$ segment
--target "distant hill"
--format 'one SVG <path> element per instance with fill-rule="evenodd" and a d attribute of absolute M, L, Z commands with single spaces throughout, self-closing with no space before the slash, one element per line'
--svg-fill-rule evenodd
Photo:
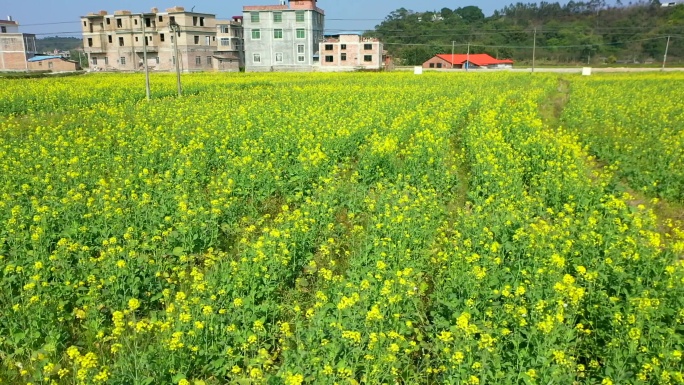
<path fill-rule="evenodd" d="M 81 38 L 67 37 L 63 37 L 56 36 L 52 37 L 48 37 L 42 38 L 36 40 L 37 50 L 40 52 L 50 52 L 55 50 L 62 51 L 70 51 L 78 49 L 83 47 L 82 40 Z"/>
<path fill-rule="evenodd" d="M 447 8 L 422 12 L 401 8 L 392 12 L 372 31 L 368 31 L 366 35 L 380 38 L 391 55 L 408 65 L 420 64 L 438 53 L 451 53 L 453 43 L 455 53 L 466 53 L 468 42 L 472 52 L 479 53 L 483 52 L 499 58 L 511 58 L 519 62 L 531 62 L 536 29 L 536 58 L 539 63 L 590 63 L 595 64 L 661 62 L 665 51 L 667 36 L 671 36 L 668 58 L 671 62 L 684 61 L 684 4 L 680 1 L 662 6 L 658 0 L 619 0 L 612 6 L 604 0 L 585 1 L 571 1 L 563 5 L 557 2 L 525 3 L 520 2 L 504 7 L 487 18 L 478 6 L 467 6 L 454 9 Z"/>

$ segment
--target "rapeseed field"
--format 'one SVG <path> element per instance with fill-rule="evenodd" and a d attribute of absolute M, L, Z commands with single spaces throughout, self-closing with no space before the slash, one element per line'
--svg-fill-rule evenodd
<path fill-rule="evenodd" d="M 156 74 L 152 79 L 154 100 L 145 102 L 142 75 L 93 75 L 60 79 L 0 80 L 0 384 L 471 384 L 684 384 L 684 232 L 678 218 L 658 215 L 652 204 L 662 199 L 679 208 L 684 199 L 684 125 L 680 74 L 608 75 L 586 78 L 545 74 L 381 74 L 184 74 L 185 97 L 175 98 L 175 76 Z M 559 83 L 567 102 L 554 120 L 543 114 L 551 100 L 558 100 Z"/>

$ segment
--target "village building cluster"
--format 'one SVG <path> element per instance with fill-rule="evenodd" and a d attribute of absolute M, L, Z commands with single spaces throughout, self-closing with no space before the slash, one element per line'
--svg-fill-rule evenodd
<path fill-rule="evenodd" d="M 386 69 L 392 62 L 379 39 L 355 34 L 325 35 L 325 11 L 318 7 L 317 0 L 278 0 L 278 4 L 270 5 L 244 6 L 242 14 L 225 20 L 217 18 L 215 14 L 193 11 L 177 6 L 162 10 L 153 7 L 149 12 L 135 13 L 127 10 L 94 12 L 81 17 L 83 49 L 90 71 L 139 71 L 146 67 L 153 71 L 172 71 L 177 68 L 183 72 L 209 71 L 236 72 L 243 69 L 248 72 L 274 72 L 278 71 L 325 72 Z M 15 70 L 75 71 L 81 69 L 79 63 L 70 59 L 68 52 L 38 53 L 36 47 L 36 35 L 19 33 L 19 23 L 10 19 L 0 21 L 0 70 Z M 513 61 L 498 60 L 486 55 L 437 55 L 423 64 L 425 69 L 488 68 L 512 68 Z"/>
<path fill-rule="evenodd" d="M 139 71 L 144 65 L 144 50 L 147 49 L 147 65 L 154 70 L 167 71 L 174 70 L 177 59 L 183 72 L 204 71 L 238 71 L 242 68 L 249 72 L 298 71 L 348 71 L 360 69 L 380 70 L 384 66 L 386 55 L 380 40 L 356 35 L 325 36 L 325 11 L 317 6 L 317 0 L 282 0 L 278 5 L 244 6 L 242 15 L 226 20 L 217 19 L 215 14 L 197 12 L 180 7 L 169 8 L 164 11 L 154 8 L 148 13 L 135 14 L 128 11 L 118 11 L 111 14 L 105 11 L 90 14 L 82 17 L 84 47 L 91 69 L 107 71 Z"/>

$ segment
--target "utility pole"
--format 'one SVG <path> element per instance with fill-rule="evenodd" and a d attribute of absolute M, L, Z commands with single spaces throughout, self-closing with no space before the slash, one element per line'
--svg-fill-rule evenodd
<path fill-rule="evenodd" d="M 177 41 L 180 34 L 180 26 L 174 22 L 170 24 L 170 29 L 172 33 L 174 53 L 175 69 L 176 69 L 177 81 L 178 96 L 181 97 L 182 95 L 181 77 L 180 70 L 180 62 L 179 64 L 180 58 L 178 52 Z"/>
<path fill-rule="evenodd" d="M 664 71 L 665 69 L 667 58 L 669 47 L 671 36 L 668 36 L 665 52 L 663 61 L 662 68 L 661 70 Z"/>
<path fill-rule="evenodd" d="M 455 43 L 456 42 L 452 41 L 451 64 L 452 67 L 451 68 L 453 71 L 454 61 L 455 47 Z"/>
<path fill-rule="evenodd" d="M 537 30 L 535 27 L 534 32 L 533 53 L 532 64 L 532 73 L 536 72 L 535 71 L 536 59 L 536 42 Z"/>
<path fill-rule="evenodd" d="M 144 14 L 141 14 L 141 18 L 143 37 L 143 57 L 145 74 L 146 90 L 146 95 L 147 101 L 150 101 L 151 97 L 150 78 L 148 62 L 147 53 L 147 43 L 146 26 L 146 22 Z"/>
<path fill-rule="evenodd" d="M 470 71 L 469 70 L 470 64 L 470 43 L 468 43 L 467 53 L 466 68 L 466 72 Z"/>

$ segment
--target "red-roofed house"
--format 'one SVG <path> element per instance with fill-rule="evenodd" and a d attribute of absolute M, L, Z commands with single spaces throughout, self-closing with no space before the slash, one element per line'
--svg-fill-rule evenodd
<path fill-rule="evenodd" d="M 487 54 L 453 54 L 439 54 L 422 64 L 424 68 L 447 69 L 456 69 L 469 68 L 474 69 L 478 68 L 501 69 L 512 68 L 514 63 L 513 61 L 508 59 L 502 60 L 496 59 Z"/>

